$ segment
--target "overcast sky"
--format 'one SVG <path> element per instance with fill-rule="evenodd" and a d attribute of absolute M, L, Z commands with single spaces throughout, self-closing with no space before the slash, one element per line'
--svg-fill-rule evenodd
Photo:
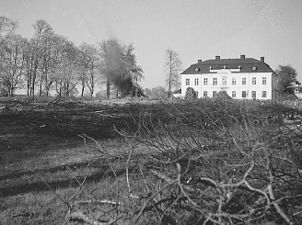
<path fill-rule="evenodd" d="M 0 0 L 0 15 L 5 16 L 18 21 L 19 25 L 16 32 L 28 38 L 33 36 L 33 24 L 39 19 L 44 19 L 52 26 L 56 33 L 66 36 L 77 44 L 84 42 L 97 44 L 104 40 L 114 37 L 126 44 L 133 43 L 138 63 L 144 70 L 145 78 L 143 82 L 143 87 L 153 87 L 164 84 L 165 74 L 163 69 L 165 49 L 171 48 L 178 52 L 183 62 L 183 70 L 200 59 L 210 59 L 220 54 L 221 58 L 237 58 L 241 54 L 258 59 L 263 55 L 267 63 L 271 65 L 272 69 L 276 69 L 279 64 L 284 65 L 291 64 L 299 74 L 298 79 L 302 82 L 302 0 Z"/>

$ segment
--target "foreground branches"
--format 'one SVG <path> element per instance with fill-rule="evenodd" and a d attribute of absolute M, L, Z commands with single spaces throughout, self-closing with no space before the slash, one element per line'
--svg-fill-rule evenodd
<path fill-rule="evenodd" d="M 103 149 L 101 145 L 97 145 L 102 159 L 106 159 L 111 184 L 110 188 L 111 194 L 101 199 L 92 198 L 78 201 L 82 204 L 98 204 L 107 207 L 102 216 L 111 217 L 104 223 L 131 224 L 200 224 L 204 225 L 239 224 L 286 224 L 293 225 L 302 223 L 302 162 L 301 143 L 302 131 L 298 123 L 294 120 L 289 124 L 272 118 L 270 113 L 253 114 L 243 105 L 236 109 L 232 106 L 212 103 L 212 111 L 208 111 L 201 107 L 197 107 L 189 112 L 176 107 L 165 112 L 169 117 L 163 121 L 155 121 L 151 114 L 133 118 L 137 124 L 137 128 L 131 134 L 115 130 L 125 138 L 127 145 L 122 153 L 115 155 Z M 84 209 L 73 207 L 68 218 L 90 224 L 105 224 L 99 220 L 84 214 Z M 81 136 L 87 141 L 92 141 L 97 144 L 97 141 L 86 136 Z M 102 193 L 102 188 L 98 192 Z"/>
<path fill-rule="evenodd" d="M 180 119 L 178 123 L 173 125 L 163 124 L 159 127 L 153 128 L 157 134 L 151 139 L 145 139 L 141 142 L 151 151 L 148 165 L 144 169 L 149 171 L 150 181 L 147 185 L 151 191 L 148 198 L 143 203 L 135 218 L 135 222 L 144 221 L 143 217 L 153 218 L 163 224 L 268 224 L 301 224 L 302 220 L 301 213 L 302 207 L 301 150 L 301 128 L 297 126 L 285 126 L 277 127 L 262 119 L 261 124 L 266 124 L 267 128 L 254 126 L 248 113 L 241 110 L 241 121 L 234 122 L 231 126 L 227 126 L 227 120 L 234 119 L 226 113 L 222 119 L 213 118 L 207 113 L 201 111 L 194 112 L 196 121 L 188 126 L 189 122 L 185 117 Z M 203 112 L 207 115 L 207 123 L 200 119 Z M 142 125 L 141 128 L 150 134 L 150 129 Z"/>

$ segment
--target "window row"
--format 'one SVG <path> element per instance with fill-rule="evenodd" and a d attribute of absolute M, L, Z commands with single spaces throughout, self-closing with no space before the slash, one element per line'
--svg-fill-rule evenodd
<path fill-rule="evenodd" d="M 218 85 L 218 79 L 217 77 L 213 77 L 212 80 L 212 85 L 214 86 Z M 203 81 L 203 85 L 205 86 L 209 85 L 209 78 L 204 78 Z M 227 85 L 227 77 L 225 76 L 223 77 L 222 78 L 222 85 Z M 241 80 L 241 84 L 243 85 L 246 85 L 247 83 L 247 78 L 243 77 Z M 256 77 L 252 77 L 252 85 L 257 85 L 257 79 Z M 236 85 L 237 83 L 237 79 L 236 77 L 232 77 L 232 85 Z M 262 77 L 262 85 L 266 85 L 267 83 L 267 81 L 266 77 Z M 195 78 L 194 81 L 194 85 L 197 86 L 199 85 L 199 78 Z M 186 86 L 189 86 L 190 84 L 190 79 L 188 78 L 186 78 L 185 82 Z"/>
<path fill-rule="evenodd" d="M 251 98 L 255 99 L 258 98 L 260 97 L 258 95 L 257 97 L 257 92 L 255 91 L 251 91 Z M 241 93 L 241 97 L 244 98 L 248 97 L 248 92 L 246 91 L 242 91 Z M 262 91 L 261 94 L 261 98 L 267 98 L 267 91 Z M 232 91 L 232 98 L 236 98 L 237 97 L 237 93 L 236 91 Z M 238 97 L 240 97 L 239 95 Z"/>
<path fill-rule="evenodd" d="M 247 91 L 243 91 L 238 93 L 236 91 L 232 91 L 231 93 L 231 97 L 234 98 L 240 97 L 245 98 L 249 95 L 248 94 Z M 256 91 L 251 91 L 251 97 L 254 99 L 259 98 Z M 262 91 L 261 93 L 261 97 L 263 98 L 267 98 L 267 91 Z M 203 93 L 203 97 L 207 97 L 209 96 L 209 92 L 208 91 L 204 91 Z M 217 93 L 217 91 L 213 91 L 212 94 L 213 97 L 216 97 Z M 241 96 L 239 95 L 236 94 L 241 94 Z"/>

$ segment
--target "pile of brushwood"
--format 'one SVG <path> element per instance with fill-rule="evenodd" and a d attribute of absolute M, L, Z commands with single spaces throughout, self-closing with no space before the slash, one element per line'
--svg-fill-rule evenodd
<path fill-rule="evenodd" d="M 160 104 L 149 106 L 132 105 L 119 107 L 117 115 L 122 115 L 125 126 L 113 128 L 117 135 L 127 140 L 129 144 L 129 150 L 118 156 L 111 156 L 108 151 L 108 157 L 118 158 L 119 166 L 125 169 L 125 174 L 117 174 L 114 169 L 115 165 L 111 163 L 112 183 L 110 195 L 103 193 L 104 199 L 90 199 L 87 194 L 82 202 L 98 204 L 100 208 L 102 217 L 96 215 L 95 210 L 90 212 L 85 206 L 79 207 L 69 201 L 69 220 L 94 224 L 162 224 L 202 224 L 206 225 L 239 224 L 302 224 L 302 144 L 301 111 L 281 104 L 254 101 L 246 102 L 241 102 L 230 100 L 207 100 L 183 101 L 174 104 Z M 104 217 L 112 219 L 104 221 Z"/>
<path fill-rule="evenodd" d="M 138 194 L 146 197 L 137 208 L 134 218 L 135 222 L 145 224 L 148 217 L 149 224 L 281 224 L 302 224 L 302 144 L 301 111 L 291 109 L 285 106 L 271 103 L 238 103 L 231 101 L 214 101 L 202 106 L 198 104 L 190 110 L 189 114 L 180 117 L 178 113 L 173 112 L 178 121 L 174 124 L 167 124 L 163 122 L 160 127 L 155 127 L 156 133 L 152 138 L 142 138 L 141 141 L 150 151 L 148 163 L 136 165 L 141 168 L 140 176 L 146 180 L 143 193 Z M 145 134 L 154 133 L 147 128 L 141 127 Z M 285 120 L 290 122 L 285 124 Z"/>

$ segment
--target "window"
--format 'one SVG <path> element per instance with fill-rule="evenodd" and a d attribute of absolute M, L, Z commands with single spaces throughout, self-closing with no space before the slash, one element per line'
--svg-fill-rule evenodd
<path fill-rule="evenodd" d="M 195 94 L 198 99 L 198 91 L 195 91 Z"/>
<path fill-rule="evenodd" d="M 217 95 L 217 91 L 213 91 L 213 97 L 216 97 Z"/>
<path fill-rule="evenodd" d="M 256 99 L 256 91 L 252 91 L 252 98 L 255 99 Z"/>
<path fill-rule="evenodd" d="M 203 92 L 203 97 L 208 97 L 208 92 L 206 91 Z"/>
<path fill-rule="evenodd" d="M 204 85 L 208 85 L 208 78 L 204 78 Z"/>
<path fill-rule="evenodd" d="M 256 85 L 256 77 L 252 77 L 252 85 Z"/>
<path fill-rule="evenodd" d="M 236 91 L 232 91 L 232 98 L 236 98 Z"/>
<path fill-rule="evenodd" d="M 266 77 L 262 77 L 262 85 L 266 85 Z"/>
<path fill-rule="evenodd" d="M 199 83 L 199 79 L 197 78 L 195 78 L 194 81 L 195 86 L 198 86 Z"/>
<path fill-rule="evenodd" d="M 242 85 L 246 85 L 246 78 L 242 78 Z"/>
<path fill-rule="evenodd" d="M 262 91 L 262 98 L 266 98 L 267 96 L 267 92 L 266 91 Z"/>
<path fill-rule="evenodd" d="M 232 85 L 236 85 L 236 78 L 234 76 L 232 79 Z"/>
<path fill-rule="evenodd" d="M 190 79 L 188 77 L 186 80 L 186 85 L 189 86 L 190 84 Z"/>
<path fill-rule="evenodd" d="M 242 98 L 246 98 L 247 96 L 247 92 L 246 91 L 242 91 Z"/>
<path fill-rule="evenodd" d="M 222 85 L 227 85 L 227 78 L 228 77 L 224 76 L 222 78 Z"/>
<path fill-rule="evenodd" d="M 217 85 L 217 78 L 213 78 L 213 85 Z"/>

